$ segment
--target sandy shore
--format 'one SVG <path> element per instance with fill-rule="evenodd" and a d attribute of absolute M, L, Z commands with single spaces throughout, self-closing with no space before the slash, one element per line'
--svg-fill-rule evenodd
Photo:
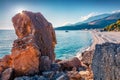
<path fill-rule="evenodd" d="M 89 49 L 87 50 L 91 50 L 95 49 L 95 45 L 97 44 L 101 44 L 106 42 L 119 43 L 120 43 L 120 32 L 101 32 L 94 30 L 92 31 L 91 32 L 91 33 L 93 37 L 93 42 Z"/>
<path fill-rule="evenodd" d="M 120 43 L 120 32 L 102 32 L 94 30 L 90 31 L 90 33 L 91 33 L 93 38 L 93 42 L 91 46 L 84 50 L 83 52 L 86 51 L 90 51 L 95 50 L 95 45 L 97 44 L 101 44 L 106 42 L 119 43 Z M 80 58 L 78 59 L 82 59 L 81 52 L 79 54 L 78 52 L 76 56 Z"/>

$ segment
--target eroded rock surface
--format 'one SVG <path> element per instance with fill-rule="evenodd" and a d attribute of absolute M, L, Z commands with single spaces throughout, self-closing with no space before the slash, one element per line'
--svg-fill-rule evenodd
<path fill-rule="evenodd" d="M 120 80 L 120 44 L 108 43 L 107 43 L 100 45 L 96 45 L 95 53 L 94 54 L 93 58 L 92 67 L 94 75 L 94 80 Z"/>

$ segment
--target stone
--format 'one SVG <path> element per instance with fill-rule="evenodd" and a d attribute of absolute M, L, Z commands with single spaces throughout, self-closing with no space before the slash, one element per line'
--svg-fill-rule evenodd
<path fill-rule="evenodd" d="M 62 75 L 55 80 L 69 80 L 69 77 L 65 74 Z"/>
<path fill-rule="evenodd" d="M 55 63 L 51 64 L 51 70 L 54 71 L 59 71 L 61 66 L 59 64 Z"/>
<path fill-rule="evenodd" d="M 40 71 L 49 71 L 51 68 L 52 61 L 50 60 L 48 56 L 42 56 L 40 60 L 41 62 L 40 67 Z"/>
<path fill-rule="evenodd" d="M 103 43 L 105 44 L 100 44 L 96 45 L 95 52 L 93 56 L 92 64 L 92 68 L 94 76 L 94 80 L 119 80 L 120 78 L 120 44 L 110 43 Z"/>
<path fill-rule="evenodd" d="M 42 72 L 42 75 L 46 78 L 47 78 L 51 79 L 53 76 L 55 72 L 51 71 L 46 71 L 48 72 Z"/>
<path fill-rule="evenodd" d="M 51 68 L 51 64 L 55 62 L 55 55 L 54 50 L 56 42 L 57 44 L 56 39 L 55 32 L 53 28 L 51 23 L 46 20 L 42 15 L 41 13 L 35 13 L 28 11 L 24 11 L 21 13 L 19 13 L 15 15 L 12 19 L 13 24 L 15 29 L 16 34 L 18 38 L 14 41 L 12 49 L 10 55 L 7 55 L 1 59 L 0 60 L 0 77 L 2 74 L 2 72 L 8 68 L 10 68 L 14 69 L 14 75 L 15 77 L 20 76 L 22 76 L 38 74 L 41 72 L 39 71 L 49 70 Z"/>
<path fill-rule="evenodd" d="M 43 76 L 40 76 L 36 75 L 34 76 L 27 76 L 17 77 L 13 80 L 50 80 L 48 79 Z"/>
<path fill-rule="evenodd" d="M 32 75 L 36 73 L 39 73 L 39 69 L 41 71 L 43 71 L 47 69 L 51 69 L 49 68 L 48 68 L 50 64 L 54 62 L 55 60 L 54 48 L 56 43 L 56 39 L 55 32 L 53 28 L 51 23 L 50 23 L 43 17 L 41 13 L 35 13 L 28 11 L 23 11 L 23 12 L 16 15 L 12 18 L 12 20 L 15 30 L 16 34 L 18 37 L 19 38 L 15 40 L 11 51 L 12 51 L 11 57 L 12 59 L 12 66 L 11 66 L 15 71 L 16 76 L 23 75 Z M 45 56 L 47 57 L 44 57 Z"/>
<path fill-rule="evenodd" d="M 76 67 L 77 70 L 81 65 L 81 61 L 76 57 L 73 58 L 68 60 L 64 60 L 57 63 L 61 65 L 61 69 L 64 70 L 72 70 L 72 68 Z"/>
<path fill-rule="evenodd" d="M 94 50 L 90 50 L 92 51 L 87 51 L 83 52 L 81 56 L 82 56 L 81 62 L 82 60 L 83 64 L 86 64 L 88 66 L 92 64 L 92 62 Z"/>
<path fill-rule="evenodd" d="M 57 71 L 57 73 L 56 71 L 51 80 L 55 80 L 59 78 L 60 76 L 65 75 L 65 73 L 61 71 L 62 72 Z"/>
<path fill-rule="evenodd" d="M 18 38 L 19 39 L 23 40 L 24 38 L 26 42 L 23 41 L 22 44 L 24 43 L 28 44 L 26 43 L 30 42 L 34 43 L 41 53 L 41 56 L 49 56 L 49 57 L 52 61 L 52 63 L 55 59 L 54 48 L 56 43 L 56 39 L 55 32 L 53 28 L 51 23 L 50 23 L 43 17 L 41 13 L 35 13 L 27 11 L 23 11 L 20 15 L 20 13 L 13 17 L 12 19 L 16 34 L 17 34 Z M 12 52 L 14 55 L 14 51 Z M 13 48 L 14 49 L 15 45 Z M 19 45 L 18 47 L 20 47 Z M 24 45 L 23 46 L 24 48 Z"/>
<path fill-rule="evenodd" d="M 11 68 L 7 68 L 9 69 L 4 69 L 6 70 L 2 72 L 1 79 L 0 80 L 12 80 L 13 78 L 13 69 Z"/>
<path fill-rule="evenodd" d="M 69 76 L 69 80 L 81 80 L 82 79 L 80 74 L 78 73 L 80 72 L 74 71 L 68 71 L 67 74 Z"/>
<path fill-rule="evenodd" d="M 10 55 L 6 55 L 1 59 L 0 60 L 0 76 L 4 70 L 10 67 L 8 66 L 11 66 L 11 61 L 12 63 L 11 59 L 12 60 Z"/>

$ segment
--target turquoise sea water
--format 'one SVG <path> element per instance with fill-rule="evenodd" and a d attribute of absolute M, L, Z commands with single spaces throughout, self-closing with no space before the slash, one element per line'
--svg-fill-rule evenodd
<path fill-rule="evenodd" d="M 58 59 L 67 59 L 76 55 L 77 52 L 80 52 L 84 49 L 91 45 L 92 41 L 92 37 L 90 33 L 87 31 L 71 31 L 67 32 L 63 31 L 56 31 L 57 43 L 55 50 L 57 60 Z M 11 50 L 13 41 L 16 39 L 16 36 L 13 30 L 0 30 L 0 57 L 2 57 L 7 54 L 11 53 L 10 50 Z"/>

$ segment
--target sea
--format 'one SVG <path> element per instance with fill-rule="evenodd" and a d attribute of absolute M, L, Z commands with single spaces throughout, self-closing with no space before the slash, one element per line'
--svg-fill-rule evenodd
<path fill-rule="evenodd" d="M 93 40 L 92 37 L 91 33 L 88 31 L 80 30 L 74 31 L 70 30 L 72 31 L 60 31 L 56 30 L 55 33 L 56 33 L 57 43 L 55 49 L 56 59 L 68 59 L 77 55 L 77 53 L 81 53 L 82 51 L 86 49 L 91 45 Z M 17 37 L 14 30 L 0 30 L 0 58 L 1 58 L 5 55 L 10 54 L 11 52 L 12 45 L 14 40 L 18 38 Z"/>

